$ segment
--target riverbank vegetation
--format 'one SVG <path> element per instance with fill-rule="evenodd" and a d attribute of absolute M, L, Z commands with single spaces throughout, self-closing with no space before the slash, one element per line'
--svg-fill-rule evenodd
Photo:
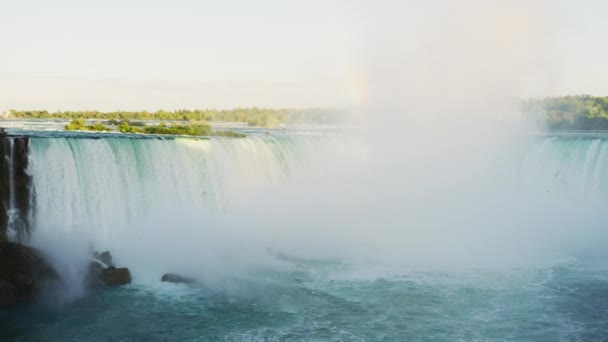
<path fill-rule="evenodd" d="M 214 131 L 209 124 L 205 123 L 178 124 L 174 123 L 168 125 L 164 122 L 154 125 L 132 125 L 126 121 L 118 121 L 106 122 L 106 124 L 99 123 L 95 123 L 91 125 L 87 125 L 85 119 L 73 119 L 69 124 L 65 126 L 65 129 L 71 131 L 111 131 L 114 129 L 106 125 L 111 124 L 117 131 L 122 133 L 139 134 L 174 135 L 203 136 L 241 137 L 245 137 L 244 134 L 232 131 Z"/>
<path fill-rule="evenodd" d="M 170 111 L 159 110 L 154 112 L 142 111 L 116 111 L 112 112 L 90 111 L 65 111 L 51 112 L 44 110 L 23 111 L 9 110 L 5 117 L 11 119 L 68 119 L 73 120 L 65 129 L 97 131 L 109 130 L 108 126 L 122 126 L 118 130 L 125 133 L 172 134 L 237 136 L 241 133 L 225 131 L 215 132 L 205 128 L 197 127 L 201 123 L 207 125 L 211 122 L 227 122 L 244 123 L 250 126 L 265 127 L 279 127 L 283 125 L 306 124 L 336 124 L 346 121 L 347 111 L 316 108 L 308 109 L 272 109 L 251 107 L 253 108 L 237 108 L 229 110 L 206 109 L 200 110 L 196 109 L 192 110 L 187 109 Z M 526 99 L 519 102 L 521 111 L 529 118 L 535 121 L 541 126 L 553 130 L 608 130 L 608 97 L 596 97 L 588 95 L 552 97 Z M 183 125 L 173 124 L 169 127 L 161 127 L 145 125 L 147 120 L 162 121 L 183 121 Z M 105 124 L 95 123 L 87 126 L 83 120 L 107 120 Z"/>
<path fill-rule="evenodd" d="M 65 126 L 66 131 L 67 130 L 71 130 L 90 131 L 109 131 L 112 130 L 105 125 L 100 123 L 95 123 L 91 125 L 87 125 L 85 119 L 73 119 L 70 123 Z"/>
<path fill-rule="evenodd" d="M 608 97 L 595 97 L 587 95 L 580 95 L 576 96 L 568 96 L 530 99 L 521 101 L 520 108 L 525 115 L 536 121 L 541 125 L 553 130 L 608 130 Z"/>
<path fill-rule="evenodd" d="M 36 119 L 92 119 L 116 121 L 151 120 L 176 121 L 232 122 L 245 123 L 250 126 L 267 127 L 278 127 L 282 125 L 299 124 L 335 124 L 343 119 L 345 111 L 318 108 L 304 109 L 274 109 L 253 107 L 251 108 L 237 108 L 228 110 L 206 109 L 200 110 L 196 109 L 192 110 L 187 109 L 171 111 L 160 110 L 155 112 L 141 111 L 116 111 L 112 112 L 90 111 L 65 111 L 51 112 L 44 110 L 34 110 L 28 111 L 8 110 L 7 118 Z"/>

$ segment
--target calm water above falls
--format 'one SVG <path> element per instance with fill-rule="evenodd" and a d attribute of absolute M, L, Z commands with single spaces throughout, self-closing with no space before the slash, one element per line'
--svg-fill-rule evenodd
<path fill-rule="evenodd" d="M 256 133 L 245 139 L 177 140 L 66 137 L 52 133 L 39 133 L 41 137 L 32 139 L 30 157 L 35 195 L 32 201 L 35 232 L 31 243 L 45 250 L 72 285 L 67 294 L 47 299 L 47 303 L 0 310 L 0 339 L 24 341 L 138 341 L 142 340 L 191 341 L 296 341 L 432 340 L 587 341 L 608 339 L 608 274 L 601 251 L 605 236 L 579 228 L 585 225 L 604 227 L 599 216 L 577 221 L 566 229 L 579 229 L 585 241 L 596 239 L 584 254 L 573 248 L 557 258 L 511 267 L 453 267 L 408 265 L 364 254 L 314 258 L 315 246 L 309 246 L 306 253 L 281 249 L 281 234 L 273 227 L 259 227 L 259 215 L 287 225 L 298 217 L 283 217 L 278 203 L 263 204 L 302 175 L 325 175 L 327 165 L 337 158 L 356 162 L 366 159 L 365 147 L 352 148 L 341 139 L 327 134 Z M 608 141 L 600 137 L 542 137 L 525 146 L 515 168 L 519 184 L 546 198 L 564 197 L 571 206 L 604 204 L 608 190 Z M 89 246 L 112 250 L 118 264 L 130 267 L 135 281 L 129 286 L 94 292 L 85 291 L 79 285 Z M 200 286 L 160 283 L 160 276 L 166 272 L 181 272 L 201 279 Z M 324 230 L 314 231 L 314 236 L 323 236 Z M 313 215 L 316 208 L 302 209 Z M 547 233 L 546 240 L 557 238 Z"/>

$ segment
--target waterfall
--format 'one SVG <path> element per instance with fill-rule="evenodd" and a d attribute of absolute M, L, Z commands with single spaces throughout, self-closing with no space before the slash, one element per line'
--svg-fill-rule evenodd
<path fill-rule="evenodd" d="M 31 137 L 28 169 L 32 177 L 32 193 L 31 202 L 34 245 L 44 250 L 60 263 L 69 263 L 75 259 L 86 260 L 90 245 L 95 250 L 110 249 L 118 261 L 127 260 L 130 267 L 141 270 L 145 267 L 138 265 L 136 259 L 141 258 L 141 264 L 159 262 L 142 249 L 138 255 L 131 255 L 133 243 L 150 240 L 148 247 L 152 249 L 163 248 L 158 244 L 170 244 L 173 254 L 186 251 L 196 254 L 220 234 L 236 234 L 212 230 L 217 229 L 208 219 L 220 217 L 247 196 L 263 196 L 270 188 L 279 186 L 303 174 L 318 174 L 338 156 L 343 146 L 340 139 L 322 136 L 253 135 L 242 139 L 219 138 L 207 139 L 163 139 L 108 137 L 98 139 L 70 137 Z M 63 277 L 77 279 L 82 276 L 82 265 L 73 265 Z M 184 245 L 201 240 L 199 244 L 188 249 Z M 179 271 L 173 268 L 165 271 Z"/>
<path fill-rule="evenodd" d="M 209 140 L 179 139 L 172 140 L 111 138 L 97 139 L 67 138 L 32 138 L 30 155 L 30 171 L 33 177 L 34 193 L 32 207 L 36 208 L 34 218 L 36 229 L 87 230 L 104 239 L 113 233 L 114 227 L 125 225 L 156 210 L 185 207 L 214 211 L 222 211 L 241 195 L 280 182 L 290 176 L 302 172 L 312 159 L 319 157 L 323 152 L 318 147 L 322 141 L 309 138 L 252 137 L 245 139 L 213 139 Z"/>
<path fill-rule="evenodd" d="M 78 283 L 91 251 L 110 249 L 118 263 L 132 268 L 135 282 L 157 281 L 163 272 L 182 272 L 186 275 L 204 277 L 218 272 L 237 273 L 241 264 L 253 261 L 277 241 L 282 249 L 293 252 L 345 251 L 356 254 L 385 251 L 406 260 L 457 259 L 460 252 L 464 263 L 489 249 L 495 253 L 507 255 L 523 247 L 527 253 L 543 250 L 537 246 L 548 243 L 544 236 L 555 236 L 555 245 L 578 241 L 582 247 L 585 234 L 595 234 L 596 224 L 573 239 L 571 226 L 592 213 L 603 200 L 570 208 L 570 200 L 608 197 L 607 141 L 599 139 L 571 138 L 536 138 L 521 150 L 511 149 L 507 162 L 458 187 L 449 188 L 436 183 L 432 173 L 404 169 L 402 174 L 369 177 L 365 168 L 370 165 L 365 148 L 336 137 L 300 135 L 260 135 L 239 139 L 160 139 L 113 137 L 30 137 L 28 172 L 32 176 L 31 223 L 34 230 L 32 243 L 50 255 L 70 283 Z M 323 175 L 341 160 L 356 160 L 355 167 L 343 167 Z M 276 196 L 272 189 L 282 189 L 293 196 Z M 553 215 L 557 211 L 571 210 L 566 219 Z M 407 190 L 397 183 L 402 179 L 412 184 Z M 322 182 L 310 182 L 311 175 L 318 175 Z M 309 181 L 293 187 L 298 178 Z M 494 223 L 487 229 L 488 217 Z"/>
<path fill-rule="evenodd" d="M 553 191 L 581 198 L 592 196 L 608 196 L 608 141 L 603 139 L 565 138 L 558 138 L 552 137 L 541 140 L 527 152 L 521 167 L 521 176 L 526 186 L 544 191 Z"/>
<path fill-rule="evenodd" d="M 86 232 L 89 238 L 102 242 L 123 234 L 117 227 L 128 227 L 130 223 L 158 212 L 178 208 L 217 213 L 225 212 L 243 196 L 265 190 L 269 186 L 280 184 L 298 175 L 320 173 L 340 155 L 344 156 L 348 150 L 342 140 L 325 137 L 288 135 L 282 136 L 259 135 L 241 139 L 142 139 L 113 137 L 107 138 L 31 137 L 28 172 L 32 175 L 31 217 L 36 231 L 61 232 Z M 608 141 L 597 139 L 552 138 L 538 139 L 519 156 L 520 171 L 511 175 L 513 183 L 526 187 L 531 191 L 600 196 L 608 195 Z M 20 221 L 20 211 L 15 208 L 13 171 L 11 172 L 9 210 L 11 236 L 15 237 L 15 227 Z M 5 156 L 12 170 L 13 143 L 9 154 Z"/>

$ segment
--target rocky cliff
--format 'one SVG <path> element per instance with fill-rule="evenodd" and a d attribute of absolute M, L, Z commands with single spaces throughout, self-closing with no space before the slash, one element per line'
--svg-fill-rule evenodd
<path fill-rule="evenodd" d="M 31 192 L 31 177 L 27 174 L 28 160 L 29 137 L 20 136 L 7 136 L 0 131 L 0 153 L 2 153 L 0 160 L 0 200 L 3 204 L 0 208 L 0 241 L 7 241 L 25 242 L 29 233 L 29 207 Z"/>

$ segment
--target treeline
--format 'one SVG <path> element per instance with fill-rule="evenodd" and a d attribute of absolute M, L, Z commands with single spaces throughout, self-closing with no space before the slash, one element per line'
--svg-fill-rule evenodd
<path fill-rule="evenodd" d="M 234 122 L 245 123 L 251 126 L 270 127 L 277 127 L 283 124 L 331 124 L 338 123 L 342 118 L 345 112 L 320 108 L 304 109 L 273 109 L 252 107 L 254 108 L 237 108 L 229 110 L 206 109 L 202 110 L 186 110 L 188 109 L 169 111 L 161 110 L 153 112 L 143 111 L 116 111 L 112 112 L 90 111 L 65 111 L 51 112 L 44 110 L 32 110 L 28 111 L 8 110 L 8 118 L 37 119 L 80 119 L 125 120 L 199 121 L 216 122 Z"/>
<path fill-rule="evenodd" d="M 578 96 L 570 96 L 554 97 L 530 99 L 522 101 L 521 106 L 522 112 L 526 115 L 533 118 L 541 123 L 546 125 L 547 128 L 557 130 L 608 130 L 608 97 L 595 97 L 587 95 L 580 95 Z"/>

